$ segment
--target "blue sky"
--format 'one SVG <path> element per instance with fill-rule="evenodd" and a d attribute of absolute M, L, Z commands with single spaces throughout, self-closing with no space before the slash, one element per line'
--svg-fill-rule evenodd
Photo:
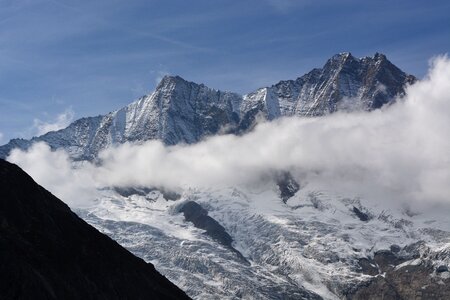
<path fill-rule="evenodd" d="M 192 0 L 130 0 L 78 1 L 60 0 L 0 0 L 0 144 L 6 143 L 12 137 L 27 137 L 68 122 L 74 118 L 102 114 L 124 106 L 136 98 L 153 90 L 159 78 L 166 74 L 176 74 L 193 81 L 218 89 L 247 93 L 259 87 L 270 85 L 282 79 L 293 79 L 316 67 L 321 67 L 330 56 L 347 50 L 359 57 L 381 52 L 386 54 L 391 61 L 407 72 L 421 77 L 426 73 L 428 61 L 431 57 L 448 52 L 450 48 L 450 1 L 384 0 L 363 1 L 349 0 Z"/>

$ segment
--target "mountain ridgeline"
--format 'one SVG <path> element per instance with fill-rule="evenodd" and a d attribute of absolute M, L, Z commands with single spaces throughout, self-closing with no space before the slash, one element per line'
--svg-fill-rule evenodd
<path fill-rule="evenodd" d="M 255 124 L 256 119 L 262 118 L 271 120 L 284 116 L 322 116 L 338 111 L 372 110 L 394 101 L 396 96 L 402 95 L 405 91 L 405 86 L 416 81 L 414 76 L 406 74 L 390 62 L 385 55 L 377 53 L 373 57 L 355 58 L 349 53 L 342 53 L 331 57 L 321 69 L 315 69 L 295 80 L 282 81 L 269 87 L 265 87 L 243 96 L 235 93 L 215 90 L 202 85 L 187 81 L 178 76 L 167 76 L 162 79 L 155 91 L 120 109 L 102 116 L 83 118 L 76 121 L 64 129 L 35 137 L 30 140 L 14 139 L 0 148 L 0 157 L 5 159 L 13 148 L 27 149 L 35 142 L 44 141 L 53 149 L 63 148 L 76 160 L 90 160 L 95 158 L 100 151 L 112 145 L 127 142 L 141 142 L 154 139 L 160 140 L 169 145 L 181 143 L 195 143 L 207 136 L 222 133 L 243 133 L 251 129 Z"/>

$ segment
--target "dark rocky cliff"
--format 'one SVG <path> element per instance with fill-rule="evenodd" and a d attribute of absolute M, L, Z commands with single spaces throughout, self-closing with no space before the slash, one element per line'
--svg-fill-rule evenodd
<path fill-rule="evenodd" d="M 183 292 L 156 271 L 153 266 L 134 256 L 114 241 L 89 225 L 72 212 L 68 206 L 37 184 L 24 172 L 19 167 L 0 159 L 0 299 L 156 299 L 189 299 Z"/>

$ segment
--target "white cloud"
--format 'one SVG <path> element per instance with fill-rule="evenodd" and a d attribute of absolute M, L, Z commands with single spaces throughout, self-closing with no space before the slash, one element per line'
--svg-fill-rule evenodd
<path fill-rule="evenodd" d="M 42 135 L 48 132 L 52 131 L 56 131 L 64 128 L 68 126 L 74 119 L 75 114 L 72 108 L 68 108 L 63 112 L 57 115 L 56 119 L 52 122 L 46 122 L 39 119 L 34 119 L 33 125 L 36 135 Z"/>
<path fill-rule="evenodd" d="M 51 151 L 50 147 L 44 143 L 37 143 L 27 152 L 14 150 L 7 159 L 8 160 L 19 165 L 37 181 L 41 185 L 50 190 L 53 194 L 62 199 L 71 206 L 81 206 L 89 204 L 91 200 L 95 198 L 96 188 L 99 187 L 95 182 L 92 177 L 95 173 L 90 164 L 84 165 L 74 169 L 67 153 L 63 150 Z"/>
<path fill-rule="evenodd" d="M 2 132 L 0 132 L 0 142 L 2 142 L 4 136 Z"/>
<path fill-rule="evenodd" d="M 450 128 L 450 60 L 445 57 L 435 59 L 428 76 L 423 80 L 408 88 L 406 97 L 388 108 L 367 113 L 340 113 L 320 118 L 287 118 L 258 125 L 253 132 L 242 136 L 216 136 L 194 145 L 165 146 L 158 141 L 150 141 L 141 145 L 124 144 L 100 153 L 101 166 L 86 164 L 72 171 L 68 155 L 61 151 L 52 152 L 45 145 L 37 145 L 28 152 L 15 150 L 8 159 L 20 165 L 38 181 L 62 198 L 75 203 L 83 195 L 89 195 L 88 190 L 104 186 L 164 186 L 175 188 L 188 186 L 209 187 L 218 185 L 255 184 L 269 177 L 274 171 L 289 170 L 299 179 L 302 185 L 309 184 L 351 196 L 357 195 L 376 201 L 441 202 L 450 200 L 450 140 L 448 136 Z"/>

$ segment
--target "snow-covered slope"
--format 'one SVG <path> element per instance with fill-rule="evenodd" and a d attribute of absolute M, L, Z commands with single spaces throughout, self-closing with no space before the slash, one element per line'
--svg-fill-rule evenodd
<path fill-rule="evenodd" d="M 195 299 L 331 299 L 350 298 L 373 282 L 378 274 L 393 272 L 407 272 L 408 268 L 421 266 L 427 270 L 417 273 L 422 281 L 429 280 L 434 294 L 449 293 L 449 289 L 438 284 L 450 283 L 448 272 L 438 272 L 438 267 L 450 264 L 450 256 L 446 255 L 450 249 L 450 222 L 444 212 L 448 212 L 448 207 L 432 209 L 426 213 L 414 216 L 403 208 L 394 204 L 389 206 L 368 202 L 363 199 L 342 197 L 307 185 L 285 203 L 281 200 L 279 187 L 273 182 L 262 186 L 248 187 L 233 187 L 207 190 L 185 189 L 178 200 L 168 200 L 157 190 L 123 196 L 111 190 L 104 192 L 95 205 L 77 212 L 86 220 L 100 230 L 112 237 L 135 254 L 154 264 L 158 270 Z M 185 218 L 181 210 L 184 204 L 193 201 L 197 203 L 215 220 L 220 224 L 233 239 L 233 246 L 239 253 L 224 246 Z"/>
<path fill-rule="evenodd" d="M 235 93 L 218 91 L 199 84 L 187 81 L 177 76 L 165 76 L 152 94 L 143 97 L 121 109 L 103 116 L 79 119 L 64 129 L 27 140 L 15 139 L 0 148 L 0 157 L 5 159 L 13 148 L 27 149 L 33 142 L 44 141 L 54 149 L 62 148 L 68 151 L 72 158 L 79 160 L 95 158 L 100 151 L 112 145 L 127 142 L 141 142 L 153 139 L 159 139 L 170 145 L 181 143 L 195 143 L 207 136 L 223 132 L 241 133 L 251 129 L 257 118 L 274 119 L 283 116 L 318 116 L 341 110 L 355 111 L 376 109 L 389 102 L 397 95 L 403 94 L 405 85 L 415 81 L 414 77 L 406 74 L 389 62 L 383 54 L 377 54 L 373 57 L 355 58 L 349 53 L 341 53 L 330 58 L 322 69 L 315 69 L 296 80 L 282 81 L 270 87 L 260 89 L 247 95 L 242 96 Z"/>

